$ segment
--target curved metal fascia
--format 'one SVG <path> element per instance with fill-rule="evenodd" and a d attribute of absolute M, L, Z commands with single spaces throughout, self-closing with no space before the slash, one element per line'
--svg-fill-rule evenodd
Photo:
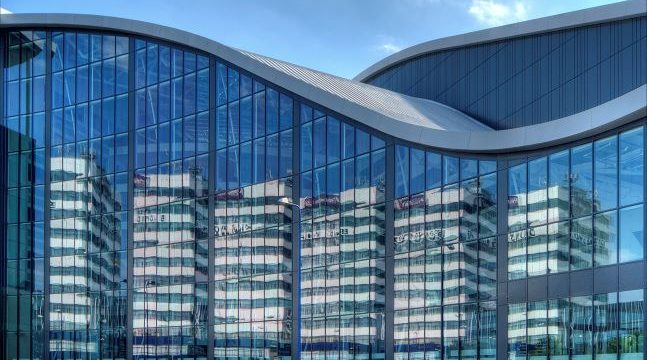
<path fill-rule="evenodd" d="M 355 76 L 353 80 L 363 82 L 392 67 L 417 57 L 439 51 L 470 46 L 485 43 L 542 33 L 595 24 L 614 21 L 647 15 L 647 0 L 629 0 L 621 2 L 570 12 L 487 29 L 433 40 L 409 47 L 387 57 L 370 66 Z"/>
<path fill-rule="evenodd" d="M 590 109 L 573 115 L 541 124 L 506 130 L 492 131 L 450 131 L 432 128 L 395 119 L 378 112 L 368 109 L 273 68 L 245 55 L 239 51 L 198 35 L 184 31 L 141 21 L 93 15 L 61 14 L 3 14 L 0 18 L 0 28 L 17 27 L 61 27 L 80 28 L 119 32 L 153 38 L 184 45 L 217 56 L 285 89 L 360 123 L 401 140 L 450 151 L 489 153 L 504 153 L 555 145 L 563 143 L 610 129 L 647 116 L 647 84 L 626 94 Z"/>

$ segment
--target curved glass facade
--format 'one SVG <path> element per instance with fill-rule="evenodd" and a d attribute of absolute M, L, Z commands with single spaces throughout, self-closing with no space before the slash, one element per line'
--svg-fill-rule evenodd
<path fill-rule="evenodd" d="M 647 83 L 647 72 L 644 65 L 647 61 L 647 17 L 643 16 L 618 21 L 549 32 L 446 50 L 426 54 L 398 63 L 371 76 L 364 82 L 408 95 L 434 100 L 459 110 L 495 129 L 507 129 L 542 123 L 571 115 L 599 105 L 622 95 Z"/>
<path fill-rule="evenodd" d="M 0 32 L 1 67 L 0 196 L 1 231 L 0 268 L 0 359 L 441 359 L 445 360 L 551 358 L 578 360 L 643 359 L 645 268 L 644 226 L 645 118 L 566 145 L 520 153 L 484 154 L 454 153 L 407 143 L 335 112 L 221 58 L 186 46 L 131 34 L 52 28 L 46 30 L 10 29 Z M 285 197 L 299 207 L 282 205 L 278 200 Z"/>

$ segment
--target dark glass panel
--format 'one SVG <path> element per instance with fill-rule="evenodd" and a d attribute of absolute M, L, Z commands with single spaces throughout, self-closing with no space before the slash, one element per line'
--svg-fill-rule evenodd
<path fill-rule="evenodd" d="M 573 218 L 591 214 L 593 200 L 592 197 L 592 148 L 591 144 L 587 144 L 576 147 L 571 150 L 571 211 Z"/>
<path fill-rule="evenodd" d="M 396 145 L 395 168 L 395 196 L 398 198 L 409 194 L 409 180 L 410 176 L 409 155 L 409 148 L 401 145 Z"/>
<path fill-rule="evenodd" d="M 326 119 L 322 118 L 315 121 L 313 127 L 313 138 L 312 142 L 313 160 L 314 167 L 320 167 L 326 163 Z"/>
<path fill-rule="evenodd" d="M 643 193 L 644 181 L 643 176 L 644 162 L 643 158 L 644 150 L 643 128 L 642 127 L 620 134 L 619 139 L 619 154 L 620 206 L 623 206 L 643 201 Z"/>
<path fill-rule="evenodd" d="M 442 181 L 441 176 L 442 172 L 441 161 L 441 156 L 442 155 L 430 152 L 426 152 L 426 189 L 430 189 L 435 188 L 440 186 Z"/>
<path fill-rule="evenodd" d="M 594 188 L 594 211 L 603 211 L 617 207 L 618 189 L 618 140 L 617 135 L 594 142 L 594 177 L 595 181 Z"/>
<path fill-rule="evenodd" d="M 326 136 L 327 142 L 327 163 L 339 161 L 340 157 L 340 132 L 341 132 L 339 120 L 332 117 L 327 117 L 327 132 Z"/>

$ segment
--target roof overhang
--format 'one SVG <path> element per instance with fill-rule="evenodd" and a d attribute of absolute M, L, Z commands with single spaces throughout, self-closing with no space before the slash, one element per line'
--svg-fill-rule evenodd
<path fill-rule="evenodd" d="M 411 59 L 430 53 L 508 39 L 578 27 L 642 16 L 647 15 L 647 0 L 628 0 L 620 2 L 581 10 L 540 18 L 502 26 L 457 35 L 433 40 L 409 47 L 387 57 L 368 67 L 352 79 L 356 81 L 365 82 L 387 69 Z"/>

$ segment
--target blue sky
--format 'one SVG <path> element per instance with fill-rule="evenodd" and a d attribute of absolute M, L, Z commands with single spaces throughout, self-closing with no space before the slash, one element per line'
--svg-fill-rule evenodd
<path fill-rule="evenodd" d="M 199 34 L 228 45 L 341 76 L 351 78 L 370 65 L 393 52 L 424 41 L 514 22 L 616 2 L 619 0 L 230 0 L 226 1 L 214 0 L 0 0 L 0 6 L 12 12 L 64 12 L 109 15 L 148 21 L 178 28 Z"/>

